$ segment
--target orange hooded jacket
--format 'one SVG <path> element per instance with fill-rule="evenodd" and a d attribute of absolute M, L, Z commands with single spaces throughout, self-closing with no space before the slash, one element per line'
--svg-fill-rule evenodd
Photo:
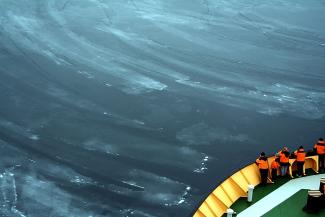
<path fill-rule="evenodd" d="M 303 148 L 301 148 L 296 151 L 295 152 L 296 157 L 297 156 L 296 160 L 299 162 L 304 162 L 305 160 L 306 153 L 305 152 Z"/>
<path fill-rule="evenodd" d="M 261 169 L 268 169 L 268 165 L 267 158 L 263 157 L 261 157 L 257 159 L 256 162 L 260 170 Z"/>
<path fill-rule="evenodd" d="M 324 153 L 325 155 L 325 143 L 324 141 L 320 141 L 320 139 L 314 146 L 314 147 L 316 150 L 317 154 L 323 155 Z"/>

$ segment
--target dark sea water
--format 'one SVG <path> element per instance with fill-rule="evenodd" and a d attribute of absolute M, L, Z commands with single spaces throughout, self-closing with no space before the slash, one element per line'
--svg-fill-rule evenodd
<path fill-rule="evenodd" d="M 0 216 L 9 217 L 188 217 L 211 190 L 221 181 L 238 169 L 253 161 L 261 151 L 271 154 L 285 146 L 292 150 L 302 144 L 309 150 L 317 138 L 325 134 L 325 0 L 270 1 L 250 0 L 70 0 L 0 0 Z"/>

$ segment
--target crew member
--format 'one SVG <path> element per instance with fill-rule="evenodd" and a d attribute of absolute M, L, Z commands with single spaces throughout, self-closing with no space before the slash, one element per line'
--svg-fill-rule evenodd
<path fill-rule="evenodd" d="M 280 164 L 281 176 L 285 176 L 287 174 L 288 168 L 290 164 L 289 162 L 289 158 L 290 154 L 288 149 L 289 148 L 285 147 L 279 152 L 278 152 L 280 160 Z"/>
<path fill-rule="evenodd" d="M 267 184 L 268 170 L 269 170 L 267 158 L 266 159 L 265 154 L 266 153 L 262 152 L 259 157 L 257 160 L 256 158 L 256 162 L 258 166 L 260 172 L 261 178 L 261 184 L 263 185 Z"/>
<path fill-rule="evenodd" d="M 294 152 L 295 156 L 296 154 L 297 168 L 297 176 L 300 177 L 304 175 L 303 169 L 305 162 L 306 153 L 302 145 L 301 147 L 300 145 L 299 149 Z"/>
<path fill-rule="evenodd" d="M 272 171 L 271 173 L 273 183 L 277 178 L 278 170 L 280 168 L 279 159 L 278 157 L 274 157 L 276 158 L 272 161 L 271 166 Z"/>
<path fill-rule="evenodd" d="M 323 170 L 325 165 L 324 166 L 325 154 L 325 144 L 323 138 L 319 138 L 318 142 L 314 145 L 314 149 L 316 149 L 316 152 L 319 157 L 319 170 Z"/>

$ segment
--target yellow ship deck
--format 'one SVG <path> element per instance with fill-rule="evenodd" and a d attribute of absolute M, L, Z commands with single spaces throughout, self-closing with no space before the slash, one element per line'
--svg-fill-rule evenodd
<path fill-rule="evenodd" d="M 193 217 L 222 217 L 226 212 L 238 199 L 247 197 L 248 185 L 257 186 L 260 182 L 260 174 L 257 165 L 254 163 L 243 168 L 232 175 L 213 190 L 207 198 L 203 202 L 193 215 Z M 311 169 L 318 174 L 318 156 L 310 156 L 306 158 L 304 169 Z M 289 172 L 292 177 L 292 172 L 296 170 L 296 159 L 290 159 L 290 165 Z M 273 161 L 274 157 L 268 158 L 269 164 Z"/>

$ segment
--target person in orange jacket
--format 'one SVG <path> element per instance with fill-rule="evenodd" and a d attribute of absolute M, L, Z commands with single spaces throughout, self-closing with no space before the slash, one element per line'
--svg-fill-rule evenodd
<path fill-rule="evenodd" d="M 267 184 L 268 171 L 269 169 L 268 162 L 264 152 L 262 152 L 259 157 L 260 158 L 256 159 L 256 163 L 258 166 L 260 172 L 261 178 L 261 184 L 263 185 Z"/>
<path fill-rule="evenodd" d="M 272 181 L 274 182 L 277 178 L 278 170 L 280 167 L 279 158 L 277 157 L 272 161 L 271 166 L 272 172 L 271 170 Z"/>
<path fill-rule="evenodd" d="M 319 157 L 319 170 L 323 170 L 325 165 L 324 166 L 325 162 L 324 164 L 325 156 L 325 144 L 323 138 L 319 138 L 318 142 L 314 145 L 314 149 L 316 149 L 316 152 Z"/>
<path fill-rule="evenodd" d="M 289 148 L 285 147 L 280 151 L 278 153 L 280 161 L 280 164 L 281 176 L 285 176 L 287 174 L 288 168 L 290 164 L 289 162 L 289 158 L 290 154 L 288 149 Z"/>
<path fill-rule="evenodd" d="M 300 145 L 299 149 L 294 152 L 295 156 L 296 154 L 297 168 L 297 176 L 300 177 L 304 175 L 303 168 L 303 167 L 305 163 L 306 152 L 305 151 L 302 145 L 301 147 Z"/>

